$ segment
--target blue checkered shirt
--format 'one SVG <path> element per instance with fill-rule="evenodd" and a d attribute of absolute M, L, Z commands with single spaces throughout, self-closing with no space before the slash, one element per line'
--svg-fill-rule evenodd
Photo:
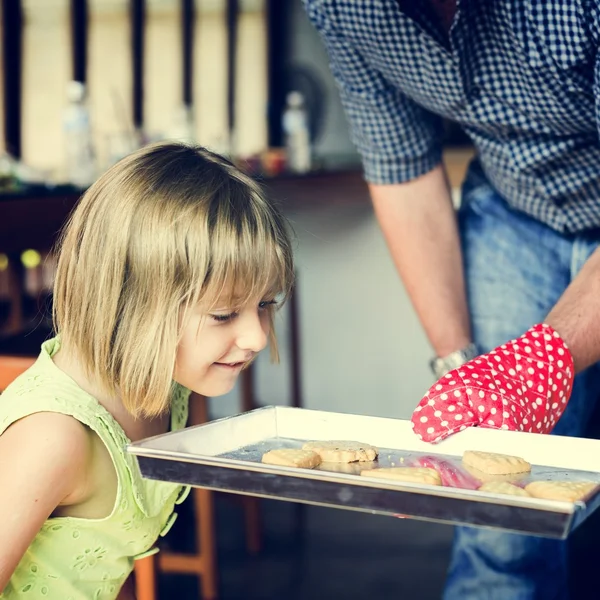
<path fill-rule="evenodd" d="M 372 183 L 389 184 L 410 180 L 429 171 L 441 161 L 442 116 L 461 125 L 473 142 L 486 175 L 500 194 L 514 207 L 562 232 L 578 232 L 600 226 L 600 53 L 600 0 L 460 0 L 449 36 L 435 27 L 434 21 L 405 15 L 397 0 L 304 0 L 307 13 L 323 38 L 357 148 L 362 155 L 366 179 Z"/>

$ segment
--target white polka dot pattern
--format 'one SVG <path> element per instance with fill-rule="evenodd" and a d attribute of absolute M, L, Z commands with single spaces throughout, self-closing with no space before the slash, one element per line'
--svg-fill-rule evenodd
<path fill-rule="evenodd" d="M 548 433 L 553 429 L 565 408 L 570 396 L 574 374 L 573 361 L 567 346 L 553 328 L 545 324 L 537 324 L 518 339 L 510 341 L 450 372 L 431 387 L 415 409 L 412 419 L 413 430 L 423 441 L 438 442 L 452 434 L 471 426 L 540 433 Z"/>

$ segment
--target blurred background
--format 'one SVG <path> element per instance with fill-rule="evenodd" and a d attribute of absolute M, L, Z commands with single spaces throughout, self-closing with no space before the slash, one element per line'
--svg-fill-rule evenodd
<path fill-rule="evenodd" d="M 300 0 L 1 0 L 0 155 L 0 380 L 4 381 L 35 358 L 41 342 L 51 335 L 50 307 L 55 261 L 51 250 L 59 230 L 84 189 L 106 168 L 134 149 L 154 140 L 173 139 L 197 142 L 226 155 L 257 178 L 282 207 L 294 230 L 298 281 L 292 301 L 276 319 L 282 363 L 273 366 L 265 353 L 226 398 L 200 399 L 191 419 L 197 423 L 265 405 L 284 404 L 323 410 L 409 419 L 415 405 L 432 381 L 428 366 L 431 351 L 396 273 L 372 211 L 366 187 L 320 39 L 305 16 Z M 178 521 L 162 543 L 162 551 L 142 575 L 154 583 L 137 600 L 173 598 L 289 599 L 439 598 L 453 530 L 449 527 L 270 501 L 243 500 L 204 491 L 182 505 Z M 448 126 L 445 159 L 456 196 L 471 151 L 461 132 Z"/>
<path fill-rule="evenodd" d="M 405 417 L 431 380 L 428 370 L 429 349 L 394 270 L 373 215 L 323 46 L 305 15 L 300 0 L 3 0 L 0 129 L 0 330 L 2 337 L 49 325 L 46 316 L 54 265 L 50 251 L 58 230 L 83 189 L 119 158 L 147 142 L 164 139 L 191 140 L 227 155 L 258 178 L 272 196 L 282 204 L 295 232 L 299 283 L 297 291 L 303 402 L 306 406 L 360 413 Z M 289 316 L 283 311 L 279 331 L 284 351 L 282 367 L 270 367 L 267 358 L 256 367 L 256 388 L 262 404 L 285 402 Z M 449 129 L 446 159 L 455 188 L 459 185 L 470 152 L 460 131 Z M 211 403 L 211 413 L 219 417 L 235 409 L 237 400 L 233 398 Z"/>

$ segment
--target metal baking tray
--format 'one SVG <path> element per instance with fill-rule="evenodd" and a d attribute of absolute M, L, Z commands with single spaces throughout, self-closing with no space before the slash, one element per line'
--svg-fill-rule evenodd
<path fill-rule="evenodd" d="M 454 524 L 487 527 L 554 538 L 565 538 L 600 505 L 599 487 L 581 501 L 571 503 L 480 492 L 475 489 L 482 483 L 465 470 L 460 458 L 465 450 L 496 452 L 521 456 L 532 464 L 532 472 L 521 478 L 519 484 L 538 479 L 582 480 L 600 482 L 600 441 L 476 428 L 469 428 L 436 445 L 419 441 L 412 431 L 410 421 L 276 406 L 261 408 L 245 413 L 147 439 L 128 445 L 127 450 L 137 456 L 141 472 L 144 477 L 210 489 L 290 501 Z M 324 465 L 316 469 L 302 469 L 269 465 L 260 462 L 262 454 L 272 448 L 299 447 L 307 440 L 354 440 L 375 445 L 380 453 L 376 464 Z M 360 468 L 403 466 L 432 466 L 441 473 L 444 486 L 433 486 L 359 477 Z"/>

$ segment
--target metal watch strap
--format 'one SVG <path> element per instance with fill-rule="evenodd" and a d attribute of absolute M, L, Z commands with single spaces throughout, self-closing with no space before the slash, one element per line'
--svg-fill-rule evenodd
<path fill-rule="evenodd" d="M 452 353 L 444 357 L 437 357 L 431 360 L 430 366 L 434 374 L 439 378 L 443 376 L 453 369 L 457 368 L 476 357 L 479 353 L 476 344 L 472 343 L 467 346 Z"/>

